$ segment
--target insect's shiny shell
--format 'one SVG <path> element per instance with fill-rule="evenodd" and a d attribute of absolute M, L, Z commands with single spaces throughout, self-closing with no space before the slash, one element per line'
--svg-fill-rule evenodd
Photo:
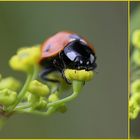
<path fill-rule="evenodd" d="M 59 32 L 57 33 L 51 37 L 49 38 L 42 44 L 41 49 L 41 54 L 40 65 L 42 61 L 48 58 L 50 58 L 57 55 L 60 52 L 71 42 L 77 39 L 80 39 L 89 45 L 87 46 L 90 47 L 93 51 L 94 52 L 95 52 L 94 48 L 84 39 L 78 35 L 74 33 L 68 32 Z"/>

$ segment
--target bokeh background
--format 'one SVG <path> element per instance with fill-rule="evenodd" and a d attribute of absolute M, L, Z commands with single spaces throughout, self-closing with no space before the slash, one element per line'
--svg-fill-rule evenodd
<path fill-rule="evenodd" d="M 140 2 L 131 2 L 131 23 L 130 21 L 131 25 L 131 31 L 130 29 L 131 33 L 131 37 L 132 35 L 132 34 L 136 29 L 140 29 Z M 130 130 L 131 138 L 140 138 L 140 114 L 135 120 L 131 120 L 130 123 Z M 132 41 L 131 43 L 131 53 L 133 50 L 134 46 L 132 45 Z"/>
<path fill-rule="evenodd" d="M 96 49 L 98 68 L 98 73 L 92 81 L 86 84 L 78 98 L 68 104 L 68 112 L 61 114 L 57 113 L 49 117 L 40 116 L 23 114 L 18 114 L 11 117 L 5 126 L 0 132 L 0 138 L 127 138 L 127 97 L 128 97 L 127 90 L 127 15 L 127 2 L 0 2 L 0 72 L 5 76 L 12 75 L 24 81 L 25 77 L 23 73 L 12 71 L 8 65 L 8 60 L 16 51 L 20 47 L 25 46 L 29 46 L 43 42 L 46 38 L 55 33 L 62 30 L 70 30 L 88 38 L 91 43 L 93 43 Z"/>

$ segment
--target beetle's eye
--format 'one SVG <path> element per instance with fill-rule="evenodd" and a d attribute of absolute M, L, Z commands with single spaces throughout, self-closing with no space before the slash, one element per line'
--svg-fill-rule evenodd
<path fill-rule="evenodd" d="M 93 63 L 95 59 L 94 55 L 90 54 L 90 62 Z"/>

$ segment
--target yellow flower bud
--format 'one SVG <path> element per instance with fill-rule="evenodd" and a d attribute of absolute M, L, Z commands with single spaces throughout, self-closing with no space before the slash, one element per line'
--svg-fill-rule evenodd
<path fill-rule="evenodd" d="M 41 53 L 40 48 L 39 46 L 36 46 L 32 47 L 20 49 L 16 52 L 18 53 L 12 57 L 9 62 L 10 66 L 15 70 L 24 71 L 24 72 L 28 72 L 32 69 L 34 65 L 38 64 L 38 62 L 40 58 Z"/>
<path fill-rule="evenodd" d="M 19 81 L 12 77 L 8 77 L 3 79 L 0 81 L 0 90 L 5 88 L 10 89 L 15 91 L 19 89 L 21 85 Z"/>
<path fill-rule="evenodd" d="M 92 71 L 80 70 L 66 69 L 64 72 L 65 75 L 67 79 L 71 81 L 72 80 L 87 81 L 91 80 L 94 76 L 96 74 Z"/>
<path fill-rule="evenodd" d="M 136 64 L 140 66 L 140 50 L 139 49 L 135 49 L 133 52 L 132 59 L 134 62 Z"/>
<path fill-rule="evenodd" d="M 60 99 L 58 97 L 56 94 L 51 94 L 48 99 L 49 102 L 54 102 Z"/>
<path fill-rule="evenodd" d="M 7 106 L 12 105 L 10 104 L 14 104 L 12 103 L 16 100 L 17 94 L 17 93 L 11 90 L 7 89 L 2 89 L 4 90 L 0 90 L 0 104 Z"/>
<path fill-rule="evenodd" d="M 139 92 L 140 94 L 140 80 L 138 79 L 136 80 L 133 82 L 132 81 L 131 88 L 131 93 L 134 94 Z"/>
<path fill-rule="evenodd" d="M 136 119 L 136 118 L 138 115 L 140 111 L 140 109 L 138 105 L 132 100 L 130 98 L 129 105 L 129 115 L 131 119 Z"/>
<path fill-rule="evenodd" d="M 36 104 L 35 109 L 39 110 L 43 110 L 47 108 L 47 102 L 44 98 L 40 98 L 39 102 L 37 103 Z"/>
<path fill-rule="evenodd" d="M 29 92 L 28 91 L 27 97 L 27 101 L 30 103 L 34 103 L 39 101 L 39 98 L 33 94 L 32 94 Z"/>
<path fill-rule="evenodd" d="M 28 92 L 28 95 L 27 100 L 31 105 L 33 109 L 42 110 L 46 109 L 47 107 L 47 102 L 45 97 L 39 97 L 34 94 L 32 94 Z"/>
<path fill-rule="evenodd" d="M 140 91 L 139 93 L 135 93 L 135 94 L 131 96 L 131 102 L 133 102 L 139 106 L 140 106 Z"/>
<path fill-rule="evenodd" d="M 136 47 L 140 48 L 140 30 L 136 30 L 136 32 L 135 30 L 132 36 L 132 44 Z"/>
<path fill-rule="evenodd" d="M 45 96 L 49 94 L 49 89 L 47 85 L 45 85 L 40 82 L 36 80 L 35 80 L 31 82 L 29 86 L 28 91 L 32 93 L 33 94 L 41 96 Z"/>

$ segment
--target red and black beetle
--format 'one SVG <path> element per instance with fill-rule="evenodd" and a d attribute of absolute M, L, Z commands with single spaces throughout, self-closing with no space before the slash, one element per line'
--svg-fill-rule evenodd
<path fill-rule="evenodd" d="M 44 80 L 46 80 L 54 82 L 59 82 L 56 80 L 46 78 L 46 75 L 54 71 L 59 71 L 67 82 L 68 82 L 64 75 L 64 70 L 68 68 L 70 69 L 74 69 L 79 70 L 84 69 L 88 71 L 90 70 L 94 70 L 96 67 L 96 58 L 95 51 L 91 44 L 89 43 L 84 39 L 78 35 L 74 33 L 68 32 L 59 32 L 49 38 L 42 44 L 41 49 L 41 54 L 40 65 L 43 66 L 44 69 L 40 75 L 40 77 Z"/>

